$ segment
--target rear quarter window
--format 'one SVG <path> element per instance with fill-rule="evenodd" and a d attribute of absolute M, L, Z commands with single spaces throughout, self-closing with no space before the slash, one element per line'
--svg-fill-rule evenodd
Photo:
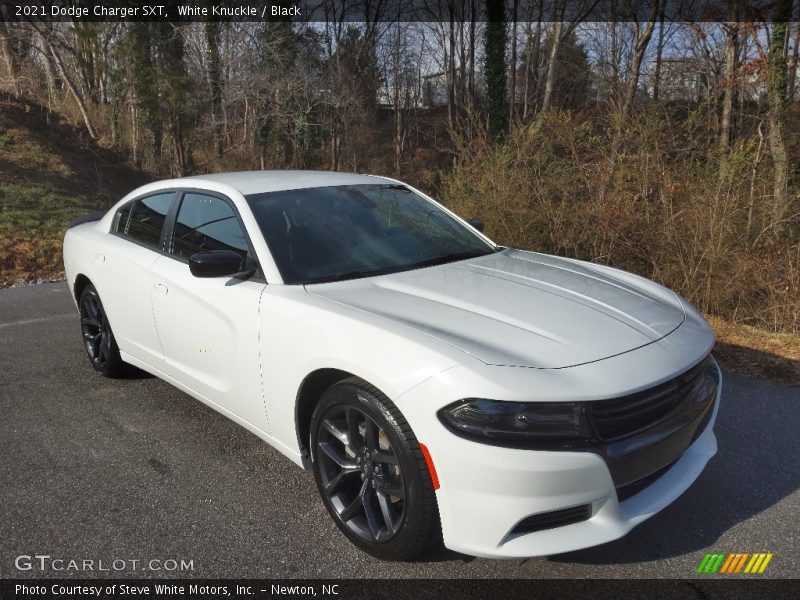
<path fill-rule="evenodd" d="M 162 230 L 174 198 L 174 192 L 162 194 L 158 194 L 134 200 L 122 206 L 115 215 L 112 227 L 112 231 L 117 234 L 140 244 L 155 249 L 160 249 Z"/>

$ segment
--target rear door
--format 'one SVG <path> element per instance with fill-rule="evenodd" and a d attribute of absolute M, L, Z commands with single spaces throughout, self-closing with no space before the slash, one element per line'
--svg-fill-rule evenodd
<path fill-rule="evenodd" d="M 104 247 L 96 252 L 94 257 L 99 275 L 97 285 L 118 344 L 122 351 L 159 369 L 164 358 L 156 332 L 151 303 L 151 290 L 153 283 L 152 267 L 161 253 L 164 226 L 176 195 L 173 190 L 140 197 L 125 204 L 117 210 L 107 242 Z"/>
<path fill-rule="evenodd" d="M 265 431 L 266 417 L 261 393 L 258 325 L 260 296 L 265 287 L 264 279 L 257 275 L 247 280 L 227 277 L 197 278 L 190 273 L 189 256 L 198 252 L 217 250 L 233 250 L 257 267 L 256 259 L 244 227 L 234 205 L 228 198 L 208 192 L 186 191 L 180 199 L 166 246 L 166 252 L 156 260 L 153 266 L 154 282 L 152 300 L 157 329 L 165 357 L 165 372 L 203 397 Z"/>

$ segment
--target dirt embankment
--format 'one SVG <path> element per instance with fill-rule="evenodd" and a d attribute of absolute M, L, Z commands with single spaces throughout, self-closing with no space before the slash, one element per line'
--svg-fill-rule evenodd
<path fill-rule="evenodd" d="M 107 208 L 127 192 L 151 179 L 147 174 L 131 166 L 123 155 L 98 145 L 86 135 L 84 130 L 64 122 L 59 116 L 38 105 L 19 101 L 0 93 L 0 288 L 21 281 L 63 277 L 61 246 L 66 223 L 75 216 Z"/>

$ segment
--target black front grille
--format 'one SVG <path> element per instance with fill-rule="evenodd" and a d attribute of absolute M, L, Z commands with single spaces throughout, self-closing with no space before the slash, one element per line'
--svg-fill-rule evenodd
<path fill-rule="evenodd" d="M 518 523 L 511 532 L 512 535 L 516 535 L 560 527 L 589 519 L 591 516 L 591 505 L 587 504 L 533 515 L 527 517 Z"/>
<path fill-rule="evenodd" d="M 709 357 L 698 365 L 681 375 L 663 384 L 639 393 L 620 398 L 590 402 L 589 413 L 599 438 L 605 441 L 609 441 L 632 435 L 657 424 L 668 417 L 694 396 L 692 392 L 702 385 L 704 373 L 711 363 L 711 358 Z"/>
<path fill-rule="evenodd" d="M 692 443 L 705 431 L 713 414 L 714 403 L 720 381 L 717 367 L 710 356 L 706 360 L 675 378 L 649 390 L 620 399 L 592 402 L 587 411 L 598 442 L 598 451 L 605 459 L 616 488 L 625 497 L 630 497 L 654 482 L 659 472 L 663 473 L 668 465 L 675 462 Z"/>

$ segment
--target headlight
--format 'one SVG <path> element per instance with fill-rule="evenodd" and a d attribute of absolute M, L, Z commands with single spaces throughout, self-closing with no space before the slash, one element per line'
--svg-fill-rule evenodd
<path fill-rule="evenodd" d="M 457 401 L 438 411 L 439 420 L 449 429 L 458 435 L 486 443 L 523 448 L 572 448 L 584 446 L 593 438 L 585 414 L 585 403 L 562 402 L 526 403 L 471 398 Z"/>

